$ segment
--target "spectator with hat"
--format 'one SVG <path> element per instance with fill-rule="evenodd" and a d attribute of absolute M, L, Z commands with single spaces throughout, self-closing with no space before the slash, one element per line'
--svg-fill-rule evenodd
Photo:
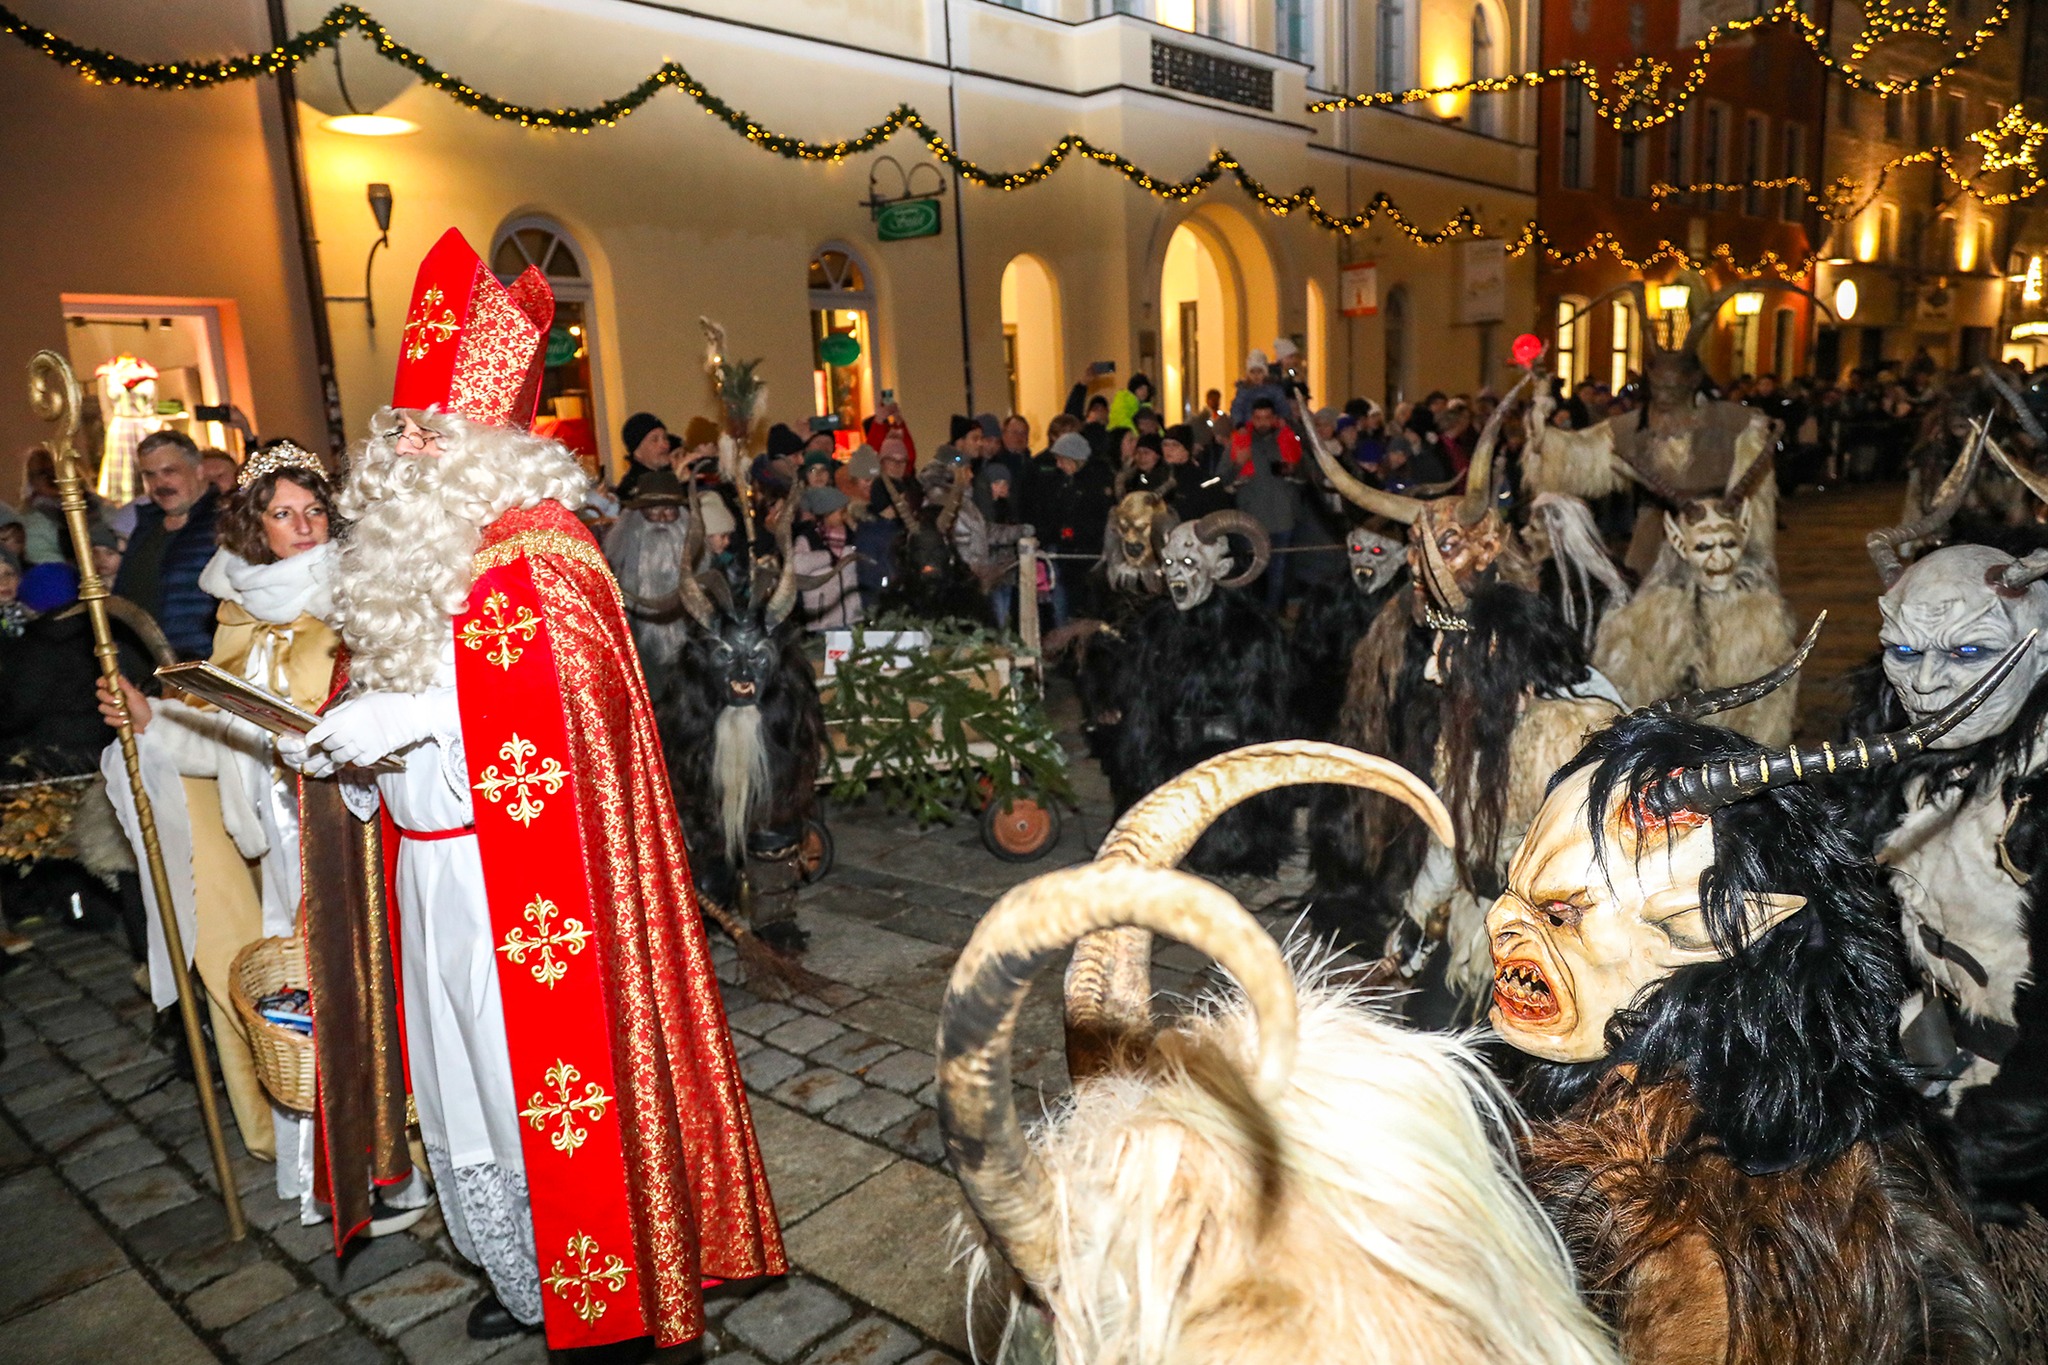
<path fill-rule="evenodd" d="M 847 519 L 851 501 L 837 486 L 812 486 L 802 491 L 800 511 L 804 521 L 793 544 L 794 567 L 800 583 L 813 584 L 801 593 L 806 627 L 814 631 L 849 628 L 862 619 L 864 604 L 858 580 L 858 551 Z"/>
<path fill-rule="evenodd" d="M 673 462 L 673 440 L 660 418 L 648 412 L 636 412 L 624 422 L 621 429 L 621 444 L 628 456 L 626 472 L 619 478 L 616 493 L 622 503 L 634 499 L 640 479 L 653 470 L 669 469 Z"/>

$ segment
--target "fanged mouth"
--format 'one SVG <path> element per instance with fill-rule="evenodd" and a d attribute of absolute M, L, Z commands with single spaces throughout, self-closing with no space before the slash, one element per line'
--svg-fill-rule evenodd
<path fill-rule="evenodd" d="M 731 683 L 731 690 L 734 695 L 751 698 L 756 694 L 756 685 L 751 680 Z"/>
<path fill-rule="evenodd" d="M 1494 999 L 1503 1012 L 1520 1021 L 1538 1023 L 1555 1019 L 1560 1012 L 1557 996 L 1540 966 L 1529 959 L 1510 959 L 1497 966 L 1493 984 Z"/>

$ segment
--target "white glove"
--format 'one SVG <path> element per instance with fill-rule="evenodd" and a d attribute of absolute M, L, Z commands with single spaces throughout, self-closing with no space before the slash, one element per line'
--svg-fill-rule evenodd
<path fill-rule="evenodd" d="M 367 767 L 427 739 L 459 734 L 459 715 L 454 688 L 443 688 L 420 694 L 373 692 L 346 701 L 325 716 L 321 724 L 305 737 L 308 747 L 324 750 L 338 765 Z"/>
<path fill-rule="evenodd" d="M 306 776 L 318 779 L 331 776 L 340 765 L 326 752 L 309 748 L 307 736 L 287 733 L 276 737 L 275 748 L 278 757 L 286 766 Z"/>

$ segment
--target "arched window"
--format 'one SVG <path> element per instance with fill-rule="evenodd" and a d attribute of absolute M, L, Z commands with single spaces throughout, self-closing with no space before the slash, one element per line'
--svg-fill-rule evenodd
<path fill-rule="evenodd" d="M 1406 293 L 1405 286 L 1396 286 L 1389 290 L 1381 308 L 1384 340 L 1384 401 L 1390 426 L 1394 406 L 1404 400 L 1407 379 L 1408 353 Z"/>
<path fill-rule="evenodd" d="M 1556 307 L 1554 323 L 1555 329 L 1556 374 L 1566 382 L 1567 390 L 1588 378 L 1590 361 L 1588 350 L 1589 318 L 1584 314 L 1589 302 L 1581 296 L 1567 295 L 1559 298 Z"/>
<path fill-rule="evenodd" d="M 1470 80 L 1486 80 L 1497 75 L 1493 29 L 1485 4 L 1474 5 L 1471 17 L 1470 50 Z M 1498 97 L 1477 93 L 1468 96 L 1468 125 L 1472 131 L 1491 136 L 1497 132 L 1498 122 L 1497 115 Z"/>
<path fill-rule="evenodd" d="M 862 420 L 877 409 L 873 364 L 874 295 L 867 268 L 851 247 L 837 242 L 824 244 L 811 258 L 809 266 L 810 325 L 813 345 L 815 407 L 819 416 L 838 415 L 847 430 L 858 431 Z"/>
<path fill-rule="evenodd" d="M 1641 343 L 1641 324 L 1635 299 L 1627 294 L 1612 300 L 1610 348 L 1609 387 L 1611 392 L 1618 394 L 1627 385 L 1631 372 L 1640 376 L 1642 366 Z"/>
<path fill-rule="evenodd" d="M 533 428 L 536 433 L 557 439 L 577 454 L 587 471 L 596 477 L 601 456 L 597 433 L 606 430 L 592 326 L 594 294 L 588 260 L 563 226 L 545 217 L 529 216 L 509 220 L 495 233 L 489 258 L 494 275 L 508 284 L 530 267 L 538 267 L 547 279 L 555 299 L 554 318 L 547 342 L 540 398 Z M 621 464 L 630 452 L 619 452 Z"/>

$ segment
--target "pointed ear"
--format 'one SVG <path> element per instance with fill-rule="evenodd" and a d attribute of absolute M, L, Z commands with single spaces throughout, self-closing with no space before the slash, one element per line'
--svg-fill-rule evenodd
<path fill-rule="evenodd" d="M 1738 524 L 1740 535 L 1746 545 L 1752 521 L 1753 501 L 1746 497 L 1739 505 Z"/>
<path fill-rule="evenodd" d="M 1674 513 L 1666 511 L 1663 518 L 1664 535 L 1668 545 L 1674 550 L 1683 553 L 1683 531 L 1678 518 Z"/>
<path fill-rule="evenodd" d="M 1693 889 L 1672 888 L 1653 894 L 1644 904 L 1643 919 L 1664 935 L 1676 966 L 1716 960 L 1723 956 L 1708 931 L 1703 906 Z M 1744 909 L 1744 942 L 1752 943 L 1806 904 L 1805 897 L 1772 893 L 1751 896 Z"/>

